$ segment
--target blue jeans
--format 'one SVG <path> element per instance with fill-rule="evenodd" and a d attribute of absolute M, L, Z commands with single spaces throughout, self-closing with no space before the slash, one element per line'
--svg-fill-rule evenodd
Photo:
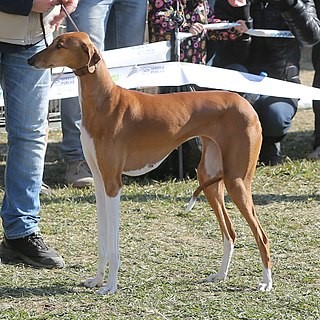
<path fill-rule="evenodd" d="M 80 31 L 87 32 L 100 51 L 143 44 L 146 21 L 147 0 L 80 0 L 76 11 L 71 15 Z M 80 141 L 80 129 L 81 113 L 78 98 L 71 98 L 67 99 L 63 99 L 61 103 L 61 116 L 63 137 L 61 145 L 62 152 L 66 161 L 83 160 L 84 158 Z M 68 20 L 67 31 L 74 31 L 74 28 Z"/>
<path fill-rule="evenodd" d="M 287 133 L 291 126 L 292 121 L 296 113 L 297 109 L 297 100 L 289 98 L 275 97 L 265 96 L 261 96 L 254 102 L 253 106 L 257 113 L 261 122 L 263 137 L 272 139 L 276 142 L 280 142 Z"/>
<path fill-rule="evenodd" d="M 46 139 L 48 104 L 48 95 L 50 87 L 51 78 L 49 70 L 37 70 L 27 64 L 27 59 L 45 47 L 44 41 L 28 49 L 17 53 L 0 53 L 0 81 L 4 94 L 6 129 L 8 134 L 6 168 L 5 173 L 5 192 L 1 210 L 2 223 L 6 237 L 12 239 L 24 237 L 38 231 L 40 204 L 39 194 L 41 188 L 46 147 Z"/>

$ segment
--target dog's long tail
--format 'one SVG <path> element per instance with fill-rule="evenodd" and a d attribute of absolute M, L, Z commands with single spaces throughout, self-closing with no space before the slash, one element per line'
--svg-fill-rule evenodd
<path fill-rule="evenodd" d="M 217 177 L 215 177 L 211 178 L 202 184 L 198 186 L 198 187 L 194 192 L 189 202 L 185 211 L 187 212 L 191 210 L 194 206 L 196 202 L 198 195 L 205 189 L 209 186 L 223 179 L 222 175 Z"/>

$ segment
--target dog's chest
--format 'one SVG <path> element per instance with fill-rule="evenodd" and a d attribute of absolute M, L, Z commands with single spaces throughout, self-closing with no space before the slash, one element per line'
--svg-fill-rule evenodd
<path fill-rule="evenodd" d="M 84 154 L 86 158 L 89 165 L 90 166 L 89 160 L 87 159 L 92 159 L 96 162 L 97 157 L 96 156 L 96 150 L 93 139 L 85 127 L 81 125 L 80 127 L 80 131 L 81 133 L 80 138 Z"/>

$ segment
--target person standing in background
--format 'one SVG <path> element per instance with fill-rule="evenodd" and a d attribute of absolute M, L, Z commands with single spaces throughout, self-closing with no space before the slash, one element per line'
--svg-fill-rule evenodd
<path fill-rule="evenodd" d="M 74 11 L 79 0 L 13 0 L 9 1 L 0 1 L 0 83 L 2 88 L 5 107 L 5 122 L 8 135 L 5 177 L 5 190 L 1 210 L 1 215 L 4 232 L 3 240 L 0 245 L 0 258 L 20 258 L 26 263 L 34 266 L 46 268 L 64 268 L 64 259 L 45 244 L 41 235 L 39 226 L 40 196 L 46 147 L 46 136 L 48 124 L 47 117 L 48 111 L 49 93 L 51 82 L 50 70 L 38 70 L 28 65 L 27 60 L 32 56 L 46 47 L 46 43 L 50 43 L 52 39 L 52 32 L 58 28 L 65 14 L 58 5 L 62 2 L 68 12 Z"/>
<path fill-rule="evenodd" d="M 317 17 L 313 0 L 274 0 L 270 1 L 258 0 L 216 0 L 215 5 L 216 14 L 221 18 L 232 22 L 240 20 L 251 21 L 253 28 L 266 29 L 291 30 L 295 38 L 250 37 L 246 36 L 238 41 L 217 43 L 215 60 L 213 66 L 222 67 L 255 74 L 265 73 L 272 78 L 300 83 L 299 74 L 300 49 L 300 45 L 313 45 L 320 41 L 320 23 Z M 294 99 L 259 95 L 250 95 L 250 100 L 259 117 L 263 131 L 263 141 L 259 159 L 261 164 L 268 165 L 275 165 L 282 162 L 280 143 L 285 136 L 291 125 L 292 120 L 297 110 L 298 101 Z"/>
<path fill-rule="evenodd" d="M 93 42 L 100 51 L 139 45 L 143 44 L 144 40 L 147 8 L 147 0 L 81 0 L 76 10 L 72 15 L 72 17 L 79 30 L 88 33 Z M 61 108 L 61 119 L 63 136 L 61 145 L 61 149 L 65 159 L 67 166 L 65 178 L 67 184 L 77 188 L 86 187 L 93 184 L 93 179 L 89 168 L 84 157 L 80 140 L 80 130 L 81 112 L 78 98 L 62 99 Z M 67 31 L 75 31 L 71 23 L 67 20 Z"/>
<path fill-rule="evenodd" d="M 320 160 L 320 101 L 313 100 L 312 104 L 314 115 L 314 135 L 313 148 L 313 152 L 306 157 L 309 159 L 316 160 Z M 311 58 L 314 70 L 315 71 L 313 81 L 313 86 L 320 89 L 320 43 L 317 43 L 312 49 L 312 53 Z M 315 1 L 315 5 L 318 17 L 320 17 L 320 1 Z"/>

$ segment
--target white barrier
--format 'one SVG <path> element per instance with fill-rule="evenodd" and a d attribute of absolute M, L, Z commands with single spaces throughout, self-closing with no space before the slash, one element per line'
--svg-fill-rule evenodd
<path fill-rule="evenodd" d="M 125 88 L 139 88 L 163 86 L 177 86 L 191 83 L 203 87 L 215 89 L 275 96 L 301 99 L 305 101 L 320 100 L 320 89 L 281 80 L 225 69 L 189 63 L 170 62 L 171 49 L 170 42 L 160 42 L 151 44 L 106 51 L 102 53 L 104 59 L 115 82 L 119 85 Z M 78 83 L 77 78 L 69 68 L 56 68 L 52 70 L 53 83 L 50 93 L 50 100 L 52 100 L 78 96 Z M 0 96 L 0 106 L 4 104 Z"/>
<path fill-rule="evenodd" d="M 155 43 L 112 50 L 102 52 L 103 57 L 108 64 L 110 70 L 115 68 L 115 73 L 114 79 L 117 83 L 117 73 L 121 73 L 121 67 L 157 62 L 170 61 L 171 57 L 171 46 L 169 41 L 164 41 Z M 78 96 L 78 86 L 76 77 L 69 68 L 54 68 L 52 71 L 52 85 L 50 93 L 50 100 L 57 100 L 65 98 Z M 4 106 L 1 88 L 0 89 L 0 106 Z"/>

